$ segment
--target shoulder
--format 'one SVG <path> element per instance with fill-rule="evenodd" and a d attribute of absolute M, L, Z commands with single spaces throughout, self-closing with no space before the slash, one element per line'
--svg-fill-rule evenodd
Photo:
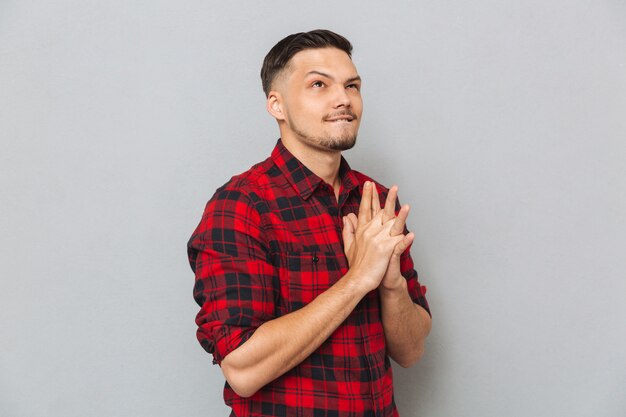
<path fill-rule="evenodd" d="M 241 201 L 251 203 L 258 201 L 264 193 L 271 181 L 270 178 L 274 176 L 273 170 L 274 165 L 269 157 L 267 159 L 254 165 L 246 171 L 233 176 L 224 184 L 217 189 L 210 201 L 220 200 Z"/>
<path fill-rule="evenodd" d="M 371 177 L 360 172 L 355 170 L 352 170 L 358 181 L 359 187 L 362 190 L 363 185 L 367 180 L 376 184 L 376 187 L 379 193 L 387 194 L 389 190 L 389 188 L 379 182 Z"/>
<path fill-rule="evenodd" d="M 261 219 L 267 205 L 260 196 L 267 173 L 267 159 L 253 166 L 246 171 L 233 177 L 217 189 L 206 204 L 202 217 L 189 242 L 190 246 L 204 247 L 205 242 L 210 242 L 225 236 L 234 236 L 238 231 L 256 238 L 260 235 Z"/>

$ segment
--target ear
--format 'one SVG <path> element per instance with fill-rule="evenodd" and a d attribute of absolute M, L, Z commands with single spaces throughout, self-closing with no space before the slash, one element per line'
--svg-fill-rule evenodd
<path fill-rule="evenodd" d="M 276 91 L 270 91 L 267 98 L 266 105 L 267 112 L 279 121 L 286 119 L 283 112 L 283 103 L 282 96 Z"/>

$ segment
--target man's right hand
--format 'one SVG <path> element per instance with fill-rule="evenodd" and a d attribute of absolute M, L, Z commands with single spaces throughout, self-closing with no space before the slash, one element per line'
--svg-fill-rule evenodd
<path fill-rule="evenodd" d="M 390 260 L 396 246 L 403 241 L 404 236 L 391 233 L 396 221 L 395 215 L 391 218 L 381 209 L 374 183 L 369 181 L 364 184 L 362 197 L 357 218 L 352 213 L 344 218 L 344 226 L 343 230 L 344 250 L 350 267 L 350 271 L 358 280 L 363 289 L 368 292 L 377 288 L 380 284 L 385 274 Z"/>

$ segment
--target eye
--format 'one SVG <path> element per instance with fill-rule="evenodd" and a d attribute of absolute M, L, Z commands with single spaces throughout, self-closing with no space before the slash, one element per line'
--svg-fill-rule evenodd
<path fill-rule="evenodd" d="M 346 86 L 346 88 L 353 89 L 359 91 L 360 89 L 360 85 L 359 85 L 355 83 L 351 84 L 350 84 Z"/>
<path fill-rule="evenodd" d="M 321 81 L 316 81 L 311 84 L 312 87 L 320 88 L 324 86 L 324 83 Z"/>

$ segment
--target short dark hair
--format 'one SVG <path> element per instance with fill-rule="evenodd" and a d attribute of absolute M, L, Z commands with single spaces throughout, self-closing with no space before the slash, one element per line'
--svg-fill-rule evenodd
<path fill-rule="evenodd" d="M 307 32 L 302 32 L 290 35 L 278 42 L 268 53 L 264 59 L 261 71 L 261 77 L 263 89 L 267 97 L 269 93 L 273 82 L 278 75 L 288 64 L 291 58 L 297 53 L 304 50 L 332 47 L 342 50 L 351 58 L 352 46 L 350 42 L 344 37 L 329 30 L 318 29 Z"/>

